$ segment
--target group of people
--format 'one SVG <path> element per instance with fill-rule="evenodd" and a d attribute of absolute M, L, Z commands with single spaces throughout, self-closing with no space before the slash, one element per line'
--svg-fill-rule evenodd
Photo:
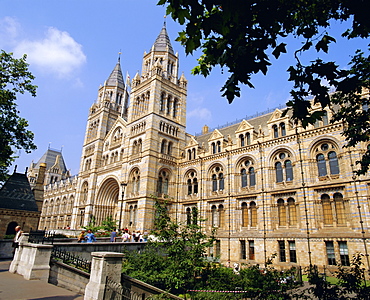
<path fill-rule="evenodd" d="M 81 233 L 79 234 L 77 242 L 80 243 L 89 243 L 96 242 L 96 238 L 93 232 L 89 229 L 87 232 L 87 234 L 85 231 L 81 231 Z"/>
<path fill-rule="evenodd" d="M 126 228 L 122 230 L 122 235 L 121 237 L 123 242 L 146 242 L 147 240 L 148 233 L 146 232 L 145 231 L 142 235 L 141 232 L 139 230 L 135 232 L 134 230 L 131 234 L 130 231 Z M 116 242 L 117 240 L 117 233 L 114 229 L 111 234 L 111 238 L 110 241 L 112 242 Z"/>
<path fill-rule="evenodd" d="M 121 237 L 123 242 L 146 242 L 148 237 L 148 233 L 144 231 L 143 235 L 139 230 L 131 232 L 126 228 L 122 230 L 122 235 Z M 79 234 L 77 242 L 80 243 L 89 243 L 96 242 L 96 238 L 93 232 L 89 229 L 87 232 L 84 230 Z M 118 232 L 114 229 L 113 229 L 110 236 L 110 242 L 116 242 L 118 237 Z"/>

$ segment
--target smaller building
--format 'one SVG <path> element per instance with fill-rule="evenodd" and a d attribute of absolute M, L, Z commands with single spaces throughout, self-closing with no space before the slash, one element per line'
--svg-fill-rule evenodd
<path fill-rule="evenodd" d="M 5 183 L 0 191 L 0 239 L 7 235 L 15 234 L 15 227 L 19 225 L 25 231 L 30 231 L 30 229 L 36 230 L 37 229 L 40 216 L 40 212 L 38 209 L 34 195 L 32 191 L 26 174 L 18 173 L 14 172 Z"/>

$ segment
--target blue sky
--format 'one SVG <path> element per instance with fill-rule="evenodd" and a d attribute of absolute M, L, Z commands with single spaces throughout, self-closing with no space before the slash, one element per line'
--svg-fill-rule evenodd
<path fill-rule="evenodd" d="M 72 174 L 78 173 L 88 110 L 96 98 L 99 85 L 104 83 L 117 62 L 118 52 L 122 51 L 121 66 L 124 73 L 128 72 L 131 78 L 140 70 L 144 51 L 149 51 L 162 27 L 166 8 L 156 5 L 157 0 L 88 0 L 71 1 L 41 0 L 26 1 L 14 0 L 0 0 L 0 48 L 8 52 L 13 52 L 18 59 L 23 53 L 27 53 L 31 71 L 36 77 L 35 83 L 38 87 L 36 99 L 24 94 L 18 97 L 18 103 L 21 116 L 29 120 L 29 128 L 35 133 L 35 142 L 38 149 L 30 154 L 26 154 L 22 151 L 15 163 L 18 167 L 17 172 L 23 172 L 33 159 L 35 163 L 49 147 L 63 150 L 64 159 Z M 293 62 L 293 50 L 301 41 L 290 40 L 293 46 L 277 63 L 272 59 L 273 65 L 267 76 L 257 75 L 251 79 L 256 89 L 242 88 L 242 98 L 237 99 L 230 105 L 221 95 L 219 91 L 227 77 L 227 73 L 216 68 L 208 78 L 190 75 L 190 71 L 196 64 L 196 56 L 186 56 L 181 45 L 174 41 L 182 27 L 167 17 L 167 29 L 175 52 L 179 51 L 180 63 L 179 74 L 183 72 L 188 80 L 187 117 L 187 131 L 191 134 L 199 133 L 205 124 L 212 128 L 282 105 L 288 100 L 291 87 L 286 70 Z M 364 47 L 366 41 L 347 42 L 339 39 L 327 56 L 344 65 L 357 47 Z M 335 33 L 342 29 L 342 25 L 334 24 L 331 29 Z M 306 59 L 314 59 L 318 55 L 314 54 Z"/>

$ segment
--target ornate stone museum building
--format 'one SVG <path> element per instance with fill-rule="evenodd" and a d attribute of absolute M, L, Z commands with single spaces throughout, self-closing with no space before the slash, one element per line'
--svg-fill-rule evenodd
<path fill-rule="evenodd" d="M 44 199 L 39 228 L 52 229 L 70 227 L 77 230 L 94 218 L 98 225 L 109 216 L 113 217 L 120 228 L 127 227 L 131 230 L 149 230 L 153 227 L 155 197 L 168 199 L 168 208 L 172 218 L 184 223 L 191 222 L 191 213 L 196 207 L 206 231 L 217 228 L 215 244 L 209 254 L 220 258 L 222 262 L 261 263 L 276 252 L 275 263 L 280 266 L 307 265 L 311 262 L 318 265 L 348 264 L 351 257 L 357 251 L 367 254 L 369 219 L 369 176 L 353 177 L 354 165 L 368 145 L 362 144 L 355 148 L 343 148 L 345 142 L 342 136 L 343 124 L 330 122 L 332 112 L 328 109 L 321 121 L 305 129 L 294 124 L 288 115 L 284 116 L 280 109 L 229 126 L 211 131 L 205 125 L 200 135 L 194 136 L 186 133 L 186 110 L 187 80 L 179 72 L 179 59 L 172 47 L 164 25 L 149 52 L 144 54 L 141 74 L 137 73 L 131 82 L 124 81 L 119 60 L 108 78 L 98 91 L 96 100 L 89 111 L 79 174 L 73 177 L 66 176 L 66 170 L 54 167 L 53 179 L 49 176 L 44 191 Z"/>

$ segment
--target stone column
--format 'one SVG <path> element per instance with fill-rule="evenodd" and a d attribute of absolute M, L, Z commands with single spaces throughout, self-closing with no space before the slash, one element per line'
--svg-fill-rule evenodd
<path fill-rule="evenodd" d="M 120 253 L 112 252 L 91 252 L 92 260 L 92 264 L 90 278 L 89 282 L 86 286 L 84 300 L 96 300 L 103 299 L 106 281 L 107 276 L 115 282 L 120 283 L 121 279 L 122 261 L 124 254 Z"/>
<path fill-rule="evenodd" d="M 16 249 L 15 250 L 14 256 L 9 269 L 9 272 L 14 273 L 16 273 L 22 255 L 23 247 L 24 244 L 28 243 L 29 235 L 29 233 L 23 233 L 20 238 L 19 243 L 19 247 Z"/>

